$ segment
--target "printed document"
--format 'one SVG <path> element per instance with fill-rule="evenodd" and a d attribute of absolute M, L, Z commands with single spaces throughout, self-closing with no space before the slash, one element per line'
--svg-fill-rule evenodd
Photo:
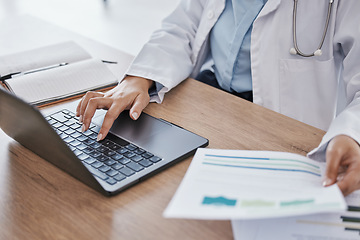
<path fill-rule="evenodd" d="M 295 216 L 318 213 L 333 212 L 339 212 L 347 208 L 344 198 L 337 185 L 326 187 L 322 186 L 323 175 L 325 164 L 310 159 L 300 155 L 281 152 L 203 149 L 198 149 L 184 178 L 173 198 L 164 213 L 164 217 L 181 218 L 210 219 L 254 219 Z"/>
<path fill-rule="evenodd" d="M 360 239 L 360 191 L 357 191 L 345 198 L 350 210 L 339 213 L 332 213 L 311 215 L 273 219 L 249 220 L 233 220 L 232 225 L 234 237 L 235 240 L 261 240 L 265 239 L 270 240 L 277 240 L 281 239 L 292 240 L 303 240 L 307 239 L 316 240 L 356 240 Z"/>

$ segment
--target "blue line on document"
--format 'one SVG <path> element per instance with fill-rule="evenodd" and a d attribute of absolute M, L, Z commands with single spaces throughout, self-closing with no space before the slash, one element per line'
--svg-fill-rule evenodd
<path fill-rule="evenodd" d="M 296 169 L 288 169 L 270 168 L 259 167 L 241 166 L 237 165 L 219 164 L 213 163 L 203 162 L 203 164 L 212 165 L 228 167 L 244 168 L 253 169 L 265 170 L 280 171 L 288 171 L 299 172 L 308 173 L 316 176 L 321 177 L 321 175 L 313 172 L 304 170 Z"/>
<path fill-rule="evenodd" d="M 320 167 L 315 165 L 304 161 L 291 159 L 279 158 L 270 158 L 252 157 L 248 157 L 234 156 L 216 155 L 209 154 L 205 154 L 206 157 L 223 158 L 241 159 L 259 160 L 264 160 L 271 161 L 269 160 L 278 161 L 291 161 L 300 163 L 308 165 L 320 169 L 318 168 Z"/>

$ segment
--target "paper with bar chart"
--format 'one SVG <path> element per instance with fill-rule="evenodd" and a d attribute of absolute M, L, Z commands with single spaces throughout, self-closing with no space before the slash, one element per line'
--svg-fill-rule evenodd
<path fill-rule="evenodd" d="M 207 219 L 254 219 L 291 216 L 346 210 L 346 203 L 337 185 L 324 188 L 322 184 L 322 175 L 325 165 L 300 155 L 281 152 L 203 149 L 198 149 L 184 178 L 173 198 L 164 213 L 164 217 Z"/>
<path fill-rule="evenodd" d="M 339 213 L 332 213 L 301 216 L 275 219 L 247 220 L 232 220 L 232 226 L 235 240 L 261 240 L 265 239 L 270 240 L 277 240 L 281 239 L 294 240 L 312 239 L 310 240 L 356 240 L 360 239 L 360 191 L 357 191 L 346 197 L 346 201 L 349 206 L 347 211 Z"/>

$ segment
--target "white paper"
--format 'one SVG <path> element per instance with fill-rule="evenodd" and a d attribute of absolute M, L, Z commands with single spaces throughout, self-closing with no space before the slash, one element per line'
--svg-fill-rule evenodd
<path fill-rule="evenodd" d="M 73 41 L 67 41 L 52 45 L 12 54 L 3 56 L 0 56 L 0 76 L 17 73 L 49 66 L 56 64 L 67 63 L 71 63 L 91 58 L 91 57 L 86 51 Z"/>
<path fill-rule="evenodd" d="M 352 211 L 346 211 L 339 213 L 310 215 L 298 217 L 294 217 L 262 220 L 233 220 L 232 225 L 234 237 L 235 240 L 277 240 L 281 239 L 292 240 L 356 240 L 360 239 L 360 212 Z M 347 204 L 360 207 L 360 190 L 346 197 Z"/>
<path fill-rule="evenodd" d="M 85 92 L 90 90 L 117 83 L 117 79 L 101 60 L 97 59 L 90 59 L 43 71 L 37 72 L 10 79 L 7 83 L 13 92 L 19 97 L 32 104 L 36 104 L 53 100 L 60 99 Z"/>
<path fill-rule="evenodd" d="M 332 212 L 345 210 L 346 206 L 343 196 L 336 185 L 324 188 L 322 184 L 322 174 L 324 166 L 320 163 L 299 155 L 289 153 L 260 151 L 222 150 L 208 149 L 198 149 L 182 182 L 173 198 L 164 213 L 164 217 L 207 219 L 248 219 L 293 216 L 324 212 Z"/>

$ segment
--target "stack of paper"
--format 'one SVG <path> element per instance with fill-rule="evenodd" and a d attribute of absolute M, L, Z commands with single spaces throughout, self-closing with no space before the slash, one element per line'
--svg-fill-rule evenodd
<path fill-rule="evenodd" d="M 347 205 L 341 192 L 336 185 L 324 188 L 322 184 L 325 163 L 321 163 L 296 154 L 278 152 L 204 149 L 198 149 L 188 170 L 180 186 L 164 213 L 164 217 L 179 218 L 212 219 L 228 219 L 233 220 L 234 238 L 243 240 L 274 239 L 333 239 L 331 238 L 301 238 L 301 233 L 311 235 L 312 231 L 324 231 L 323 236 L 328 235 L 326 229 L 331 227 L 334 231 L 343 232 L 345 228 L 348 233 L 359 236 L 360 224 L 354 221 L 360 222 L 359 212 L 344 215 Z"/>
<path fill-rule="evenodd" d="M 198 149 L 190 166 L 180 186 L 165 212 L 164 217 L 211 219 L 246 219 L 280 217 L 346 210 L 346 204 L 337 184 L 326 188 L 322 187 L 322 174 L 324 165 L 320 163 L 296 154 L 276 152 L 220 150 L 209 149 Z"/>

